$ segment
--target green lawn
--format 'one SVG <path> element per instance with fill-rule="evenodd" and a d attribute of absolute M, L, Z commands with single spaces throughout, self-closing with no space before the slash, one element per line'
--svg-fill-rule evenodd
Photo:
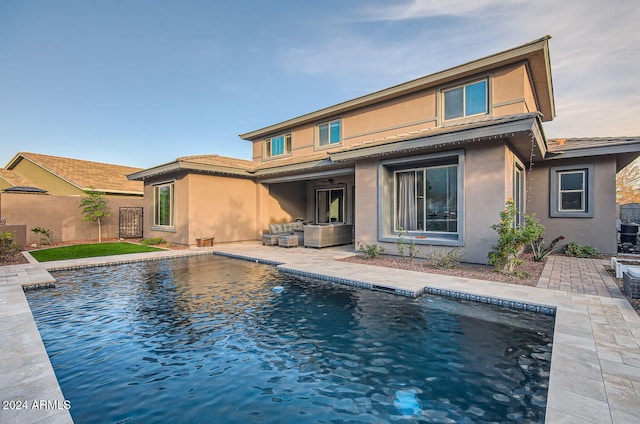
<path fill-rule="evenodd" d="M 40 262 L 103 256 L 108 256 L 135 253 L 161 251 L 162 249 L 153 247 L 140 245 L 124 242 L 114 242 L 112 243 L 84 244 L 66 246 L 34 251 L 29 252 L 33 257 Z"/>

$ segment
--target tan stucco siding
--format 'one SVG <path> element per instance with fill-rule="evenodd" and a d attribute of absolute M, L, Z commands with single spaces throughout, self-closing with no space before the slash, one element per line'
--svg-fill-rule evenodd
<path fill-rule="evenodd" d="M 98 240 L 98 228 L 95 222 L 83 222 L 82 210 L 79 206 L 82 196 L 64 196 L 12 193 L 2 193 L 0 197 L 0 216 L 5 217 L 8 224 L 25 224 L 27 228 L 27 244 L 40 242 L 40 236 L 33 233 L 31 229 L 35 227 L 40 227 L 51 230 L 53 241 Z M 122 198 L 114 197 L 107 200 L 107 204 L 110 210 L 111 216 L 105 218 L 102 224 L 102 235 L 103 239 L 119 237 L 119 210 L 120 206 L 129 207 L 143 207 L 143 198 Z"/>
<path fill-rule="evenodd" d="M 341 119 L 342 143 L 330 147 L 347 147 L 365 142 L 433 128 L 442 123 L 441 89 L 454 86 L 458 83 L 454 82 L 442 86 L 429 88 L 419 92 L 391 99 L 355 110 L 337 114 L 330 119 Z M 526 66 L 521 63 L 494 70 L 490 73 L 482 73 L 470 78 L 465 78 L 461 83 L 472 81 L 477 78 L 488 77 L 490 81 L 490 115 L 496 117 L 536 111 L 535 101 Z M 281 159 L 301 158 L 317 155 L 325 149 L 315 146 L 315 127 L 320 121 L 306 124 L 289 130 L 292 135 L 292 151 L 290 155 L 283 155 Z M 280 158 L 263 159 L 264 137 L 253 141 L 252 157 L 257 163 L 266 162 L 277 163 Z"/>
<path fill-rule="evenodd" d="M 359 244 L 383 244 L 378 241 L 378 190 L 377 186 L 378 180 L 378 161 L 374 160 L 369 160 L 356 163 L 355 180 L 355 184 L 356 188 L 355 193 L 355 246 L 357 250 Z"/>
<path fill-rule="evenodd" d="M 493 116 L 502 116 L 530 112 L 527 103 L 527 90 L 529 83 L 526 68 L 523 64 L 497 70 L 492 73 L 492 112 Z"/>
<path fill-rule="evenodd" d="M 497 240 L 497 235 L 490 227 L 499 221 L 499 215 L 505 204 L 506 199 L 511 196 L 512 192 L 510 183 L 507 179 L 509 166 L 510 151 L 501 143 L 496 145 L 488 144 L 475 148 L 465 149 L 465 197 L 464 236 L 463 261 L 477 263 L 486 263 L 488 253 Z"/>
<path fill-rule="evenodd" d="M 83 191 L 66 181 L 60 178 L 39 166 L 28 160 L 22 159 L 13 169 L 13 171 L 23 176 L 33 183 L 37 187 L 48 191 L 48 194 L 55 195 L 84 195 Z"/>
<path fill-rule="evenodd" d="M 560 234 L 564 236 L 563 244 L 570 242 L 575 242 L 581 245 L 593 246 L 603 253 L 615 253 L 617 249 L 617 240 L 615 223 L 616 219 L 615 179 L 616 163 L 614 157 L 603 157 L 599 158 L 586 158 L 561 161 L 555 160 L 535 164 L 529 178 L 529 196 L 528 213 L 534 213 L 545 227 L 545 240 L 549 242 Z M 569 165 L 579 167 L 594 164 L 595 180 L 595 186 L 592 192 L 594 196 L 594 205 L 593 218 L 550 218 L 550 167 Z"/>
<path fill-rule="evenodd" d="M 435 127 L 437 119 L 436 108 L 436 91 L 432 89 L 368 107 L 361 110 L 343 115 L 343 146 L 347 147 L 366 141 L 405 133 L 422 129 Z"/>
<path fill-rule="evenodd" d="M 268 185 L 268 211 L 266 224 L 290 222 L 297 218 L 307 219 L 306 214 L 307 195 L 306 190 L 307 184 L 303 181 L 275 184 Z M 268 229 L 268 225 L 264 225 L 263 229 Z"/>
<path fill-rule="evenodd" d="M 255 239 L 256 233 L 256 184 L 252 180 L 219 176 L 212 176 L 197 174 L 189 174 L 185 180 L 188 185 L 188 204 L 182 205 L 183 209 L 188 209 L 188 231 L 189 237 L 188 244 L 192 245 L 196 243 L 196 238 L 205 237 L 215 237 L 215 242 L 223 242 L 249 240 Z"/>

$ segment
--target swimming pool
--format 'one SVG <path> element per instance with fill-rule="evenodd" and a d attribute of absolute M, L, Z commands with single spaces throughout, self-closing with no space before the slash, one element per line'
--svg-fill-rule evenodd
<path fill-rule="evenodd" d="M 544 422 L 554 317 L 431 296 L 414 299 L 280 274 L 274 267 L 224 257 L 210 256 L 149 262 L 55 273 L 57 289 L 28 293 L 28 299 L 64 395 L 70 402 L 74 422 L 223 422 L 227 423 L 338 422 L 460 422 L 464 423 L 503 422 Z M 272 290 L 277 284 L 285 289 L 279 295 Z"/>

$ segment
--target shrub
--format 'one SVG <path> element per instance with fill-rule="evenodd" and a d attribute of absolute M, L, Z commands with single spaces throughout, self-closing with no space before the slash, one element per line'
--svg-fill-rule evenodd
<path fill-rule="evenodd" d="M 363 254 L 364 258 L 369 259 L 373 259 L 377 257 L 384 252 L 384 247 L 374 244 L 368 245 L 370 244 L 365 244 L 359 243 L 359 251 Z"/>
<path fill-rule="evenodd" d="M 594 247 L 586 245 L 582 246 L 574 242 L 570 242 L 565 246 L 564 251 L 565 255 L 573 257 L 582 258 L 597 258 L 601 257 L 600 253 Z"/>
<path fill-rule="evenodd" d="M 414 240 L 409 243 L 404 239 L 402 233 L 401 233 L 396 243 L 399 251 L 402 257 L 405 257 L 405 249 L 407 250 L 408 258 L 409 263 L 421 252 L 416 246 Z"/>
<path fill-rule="evenodd" d="M 155 238 L 142 239 L 140 243 L 146 246 L 153 245 L 164 244 L 166 243 L 164 239 L 160 237 L 157 237 Z"/>
<path fill-rule="evenodd" d="M 534 261 L 538 262 L 542 261 L 550 254 L 555 250 L 555 246 L 559 241 L 564 239 L 564 236 L 561 235 L 552 241 L 550 245 L 546 246 L 544 241 L 541 236 L 530 244 L 533 252 L 533 257 Z"/>
<path fill-rule="evenodd" d="M 34 233 L 42 235 L 40 241 L 45 241 L 48 245 L 52 245 L 51 230 L 40 227 L 35 227 L 30 230 Z"/>
<path fill-rule="evenodd" d="M 428 258 L 431 262 L 431 266 L 437 269 L 454 269 L 459 265 L 463 255 L 461 250 L 457 247 L 446 250 L 434 251 L 432 248 Z"/>
<path fill-rule="evenodd" d="M 500 214 L 500 222 L 490 227 L 498 233 L 498 244 L 493 247 L 493 251 L 489 253 L 489 263 L 495 267 L 496 271 L 509 274 L 517 274 L 515 267 L 522 262 L 517 257 L 523 251 L 524 246 L 540 238 L 545 229 L 534 216 L 524 215 L 524 223 L 518 227 L 514 225 L 516 217 L 518 213 L 513 199 L 508 199 L 506 203 L 505 208 Z"/>
<path fill-rule="evenodd" d="M 14 241 L 14 237 L 13 233 L 9 232 L 0 232 L 0 263 L 4 263 L 9 262 L 16 256 L 20 253 L 21 249 L 19 245 Z"/>

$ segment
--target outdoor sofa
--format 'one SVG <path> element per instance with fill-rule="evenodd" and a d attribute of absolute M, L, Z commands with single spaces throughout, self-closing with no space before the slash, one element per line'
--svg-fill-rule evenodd
<path fill-rule="evenodd" d="M 352 243 L 353 235 L 353 224 L 316 224 L 314 225 L 310 224 L 305 226 L 304 227 L 304 246 L 318 248 L 341 245 Z"/>
<path fill-rule="evenodd" d="M 263 245 L 274 246 L 279 244 L 280 237 L 286 235 L 296 235 L 298 239 L 298 245 L 302 246 L 304 241 L 304 223 L 297 220 L 289 223 L 271 224 L 269 226 L 269 232 L 264 234 L 262 238 Z"/>

